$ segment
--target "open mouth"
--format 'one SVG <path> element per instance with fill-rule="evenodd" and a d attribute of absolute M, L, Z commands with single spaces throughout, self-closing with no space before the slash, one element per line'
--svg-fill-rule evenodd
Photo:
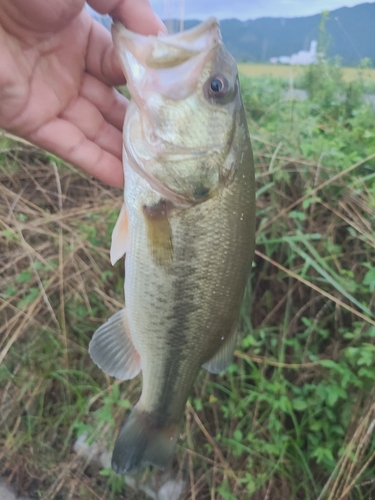
<path fill-rule="evenodd" d="M 140 105 L 147 97 L 151 91 L 165 95 L 172 99 L 182 99 L 194 91 L 195 83 L 209 54 L 222 41 L 218 22 L 215 18 L 211 18 L 192 29 L 172 35 L 150 36 L 139 35 L 128 30 L 120 23 L 116 22 L 112 28 L 113 37 L 128 84 L 129 90 L 133 99 Z"/>
<path fill-rule="evenodd" d="M 124 50 L 130 52 L 138 61 L 142 65 L 151 69 L 166 69 L 177 66 L 205 51 L 209 50 L 221 40 L 221 36 L 218 21 L 213 16 L 204 22 L 188 30 L 171 35 L 150 36 L 146 36 L 138 34 L 126 29 L 120 22 L 115 22 L 112 28 L 112 34 L 115 43 L 122 56 Z"/>

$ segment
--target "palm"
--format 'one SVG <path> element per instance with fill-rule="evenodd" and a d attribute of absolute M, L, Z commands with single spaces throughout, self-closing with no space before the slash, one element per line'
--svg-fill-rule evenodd
<path fill-rule="evenodd" d="M 25 0 L 14 0 L 4 16 L 1 9 L 6 1 L 0 0 L 0 19 L 6 19 L 0 32 L 0 44 L 2 51 L 0 66 L 0 127 L 5 128 L 54 153 L 80 166 L 96 177 L 112 185 L 119 186 L 123 183 L 121 160 L 121 129 L 126 107 L 126 100 L 110 86 L 125 82 L 113 50 L 110 34 L 101 26 L 93 21 L 83 7 L 84 1 L 63 2 L 57 5 L 47 0 L 29 0 L 13 15 L 12 8 Z M 118 1 L 91 0 L 94 7 L 102 4 L 122 4 Z M 142 27 L 143 31 L 161 29 L 151 12 L 154 26 Z M 25 4 L 31 5 L 30 10 L 25 12 Z"/>

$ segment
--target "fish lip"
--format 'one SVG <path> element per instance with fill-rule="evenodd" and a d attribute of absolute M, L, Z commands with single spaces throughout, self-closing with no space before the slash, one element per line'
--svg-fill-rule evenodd
<path fill-rule="evenodd" d="M 114 21 L 111 27 L 111 32 L 116 44 L 120 35 L 124 39 L 128 39 L 129 41 L 145 43 L 146 41 L 159 40 L 166 44 L 183 47 L 185 47 L 185 43 L 189 43 L 189 45 L 200 38 L 206 33 L 211 31 L 215 31 L 219 40 L 221 40 L 220 27 L 219 22 L 216 17 L 212 16 L 205 21 L 191 28 L 184 31 L 166 35 L 162 33 L 159 35 L 143 35 L 134 32 L 128 29 L 118 20 Z"/>
<path fill-rule="evenodd" d="M 162 34 L 158 35 L 143 35 L 130 31 L 119 21 L 115 21 L 112 25 L 111 30 L 114 43 L 118 53 L 130 52 L 143 67 L 153 69 L 164 69 L 177 66 L 203 53 L 207 53 L 214 47 L 223 42 L 218 21 L 215 17 L 211 17 L 205 21 L 190 29 L 178 33 L 167 35 Z"/>
<path fill-rule="evenodd" d="M 184 39 L 189 38 L 189 42 L 191 38 L 197 38 L 206 32 L 210 30 L 215 28 L 219 28 L 220 25 L 218 19 L 214 16 L 210 16 L 208 19 L 191 28 L 172 34 L 168 35 L 168 39 Z"/>

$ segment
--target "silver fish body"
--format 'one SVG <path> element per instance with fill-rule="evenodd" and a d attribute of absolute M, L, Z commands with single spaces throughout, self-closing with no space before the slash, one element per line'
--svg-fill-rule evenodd
<path fill-rule="evenodd" d="M 142 370 L 143 385 L 140 399 L 122 428 L 115 444 L 112 465 L 117 472 L 124 473 L 145 462 L 163 467 L 173 454 L 186 401 L 201 366 L 214 373 L 222 372 L 231 362 L 236 340 L 240 306 L 253 260 L 255 225 L 255 203 L 253 157 L 239 87 L 235 63 L 222 44 L 217 20 L 211 19 L 191 31 L 164 38 L 136 36 L 117 24 L 114 30 L 114 37 L 124 68 L 132 98 L 124 124 L 124 171 L 125 175 L 124 206 L 113 233 L 111 257 L 114 262 L 126 252 L 125 309 L 113 317 L 95 333 L 90 344 L 90 355 L 104 371 L 121 379 L 130 379 Z"/>

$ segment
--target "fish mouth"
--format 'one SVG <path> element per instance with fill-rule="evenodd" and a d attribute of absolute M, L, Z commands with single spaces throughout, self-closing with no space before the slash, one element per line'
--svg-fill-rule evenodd
<path fill-rule="evenodd" d="M 198 77 L 210 53 L 222 42 L 219 24 L 215 17 L 211 17 L 206 21 L 191 29 L 171 35 L 147 36 L 138 34 L 126 29 L 119 21 L 112 26 L 112 35 L 127 82 L 130 94 L 140 107 L 152 93 L 157 93 L 176 100 L 185 98 L 194 91 Z"/>
<path fill-rule="evenodd" d="M 188 30 L 170 35 L 146 36 L 135 33 L 127 29 L 117 20 L 112 26 L 112 34 L 115 45 L 118 51 L 123 54 L 124 50 L 128 51 L 137 59 L 139 63 L 151 69 L 167 69 L 181 64 L 205 51 L 209 51 L 214 46 L 221 42 L 221 35 L 218 21 L 214 16 L 196 26 Z"/>

